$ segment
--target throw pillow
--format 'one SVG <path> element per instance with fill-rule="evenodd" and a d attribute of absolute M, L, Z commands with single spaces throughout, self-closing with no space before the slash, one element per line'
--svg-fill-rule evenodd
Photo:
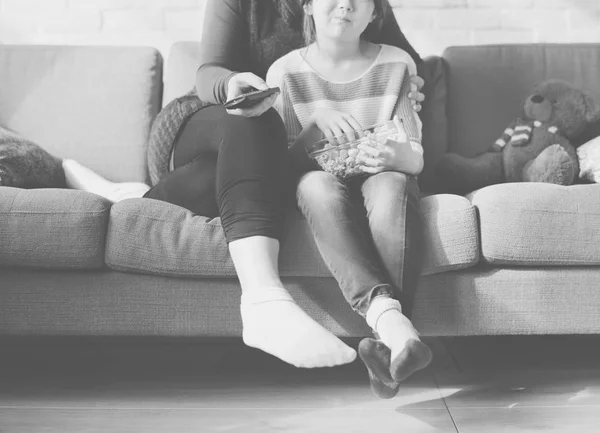
<path fill-rule="evenodd" d="M 66 186 L 62 160 L 50 154 L 37 144 L 7 129 L 0 127 L 0 186 L 7 186 L 21 188 L 65 188 Z"/>

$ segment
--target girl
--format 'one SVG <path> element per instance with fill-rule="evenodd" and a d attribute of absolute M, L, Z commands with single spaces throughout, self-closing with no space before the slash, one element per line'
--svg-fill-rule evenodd
<path fill-rule="evenodd" d="M 400 48 L 370 42 L 362 36 L 383 21 L 387 4 L 384 0 L 303 0 L 307 46 L 289 53 L 275 62 L 267 72 L 267 84 L 282 88 L 275 107 L 284 121 L 295 166 L 301 170 L 297 188 L 297 204 L 307 219 L 323 258 L 353 309 L 363 316 L 381 340 L 365 339 L 359 345 L 359 354 L 369 369 L 373 392 L 388 399 L 396 394 L 401 381 L 430 363 L 432 355 L 403 311 L 399 298 L 408 306 L 411 302 L 410 289 L 414 289 L 420 270 L 421 227 L 418 207 L 419 196 L 416 178 L 423 168 L 423 150 L 421 146 L 421 123 L 408 98 L 411 87 L 409 76 L 416 73 L 416 65 L 411 56 Z M 390 141 L 378 148 L 360 144 L 359 149 L 365 153 L 361 167 L 365 175 L 342 182 L 332 174 L 316 169 L 306 161 L 305 144 L 324 135 L 330 139 L 343 135 L 351 139 L 362 127 L 390 120 L 395 116 L 400 117 L 406 126 L 408 140 Z"/>

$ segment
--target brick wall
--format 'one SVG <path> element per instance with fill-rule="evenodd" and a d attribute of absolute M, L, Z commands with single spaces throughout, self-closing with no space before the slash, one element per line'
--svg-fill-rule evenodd
<path fill-rule="evenodd" d="M 71 44 L 148 45 L 157 47 L 163 54 L 167 53 L 170 45 L 177 40 L 198 40 L 201 36 L 203 11 L 206 2 L 219 0 L 0 0 L 0 42 L 24 44 Z M 446 46 L 453 45 L 511 42 L 600 42 L 600 0 L 391 0 L 401 26 L 421 54 L 439 54 Z"/>

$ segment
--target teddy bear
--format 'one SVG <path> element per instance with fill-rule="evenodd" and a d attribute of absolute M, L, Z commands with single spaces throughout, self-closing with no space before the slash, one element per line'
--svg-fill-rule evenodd
<path fill-rule="evenodd" d="M 543 182 L 561 185 L 572 185 L 579 176 L 579 164 L 575 141 L 586 129 L 589 125 L 600 120 L 600 105 L 592 96 L 565 81 L 552 79 L 545 81 L 535 86 L 532 93 L 525 99 L 522 109 L 522 114 L 508 125 L 500 138 L 494 142 L 486 152 L 471 158 L 452 153 L 443 156 L 436 167 L 437 180 L 450 192 L 463 194 L 489 185 L 506 182 Z"/>

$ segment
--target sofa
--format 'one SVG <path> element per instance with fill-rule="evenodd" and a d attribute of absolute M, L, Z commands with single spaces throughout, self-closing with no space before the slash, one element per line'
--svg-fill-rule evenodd
<path fill-rule="evenodd" d="M 426 80 L 427 101 L 422 112 L 426 167 L 421 177 L 425 251 L 424 265 L 414 304 L 413 322 L 423 336 L 456 336 L 508 334 L 580 334 L 600 332 L 600 184 L 580 184 L 568 187 L 529 183 L 493 185 L 462 196 L 444 193 L 444 185 L 436 184 L 435 165 L 447 150 L 471 157 L 489 146 L 518 112 L 521 100 L 540 79 L 562 78 L 600 94 L 600 44 L 536 44 L 450 47 L 440 56 L 428 57 L 421 73 Z M 97 195 L 69 189 L 21 189 L 0 186 L 0 336 L 141 336 L 164 337 L 240 337 L 239 287 L 218 218 L 211 219 L 167 203 L 146 199 L 129 199 L 114 204 Z M 195 42 L 175 43 L 165 62 L 156 49 L 147 47 L 35 46 L 0 45 L 0 124 L 36 142 L 56 156 L 75 159 L 113 181 L 148 181 L 146 150 L 153 118 L 165 104 L 193 88 L 199 44 Z M 363 320 L 350 309 L 321 259 L 302 216 L 290 205 L 281 246 L 280 268 L 283 280 L 298 303 L 318 321 L 340 337 L 358 337 L 371 334 Z M 600 129 L 591 129 L 587 136 L 600 135 Z"/>

